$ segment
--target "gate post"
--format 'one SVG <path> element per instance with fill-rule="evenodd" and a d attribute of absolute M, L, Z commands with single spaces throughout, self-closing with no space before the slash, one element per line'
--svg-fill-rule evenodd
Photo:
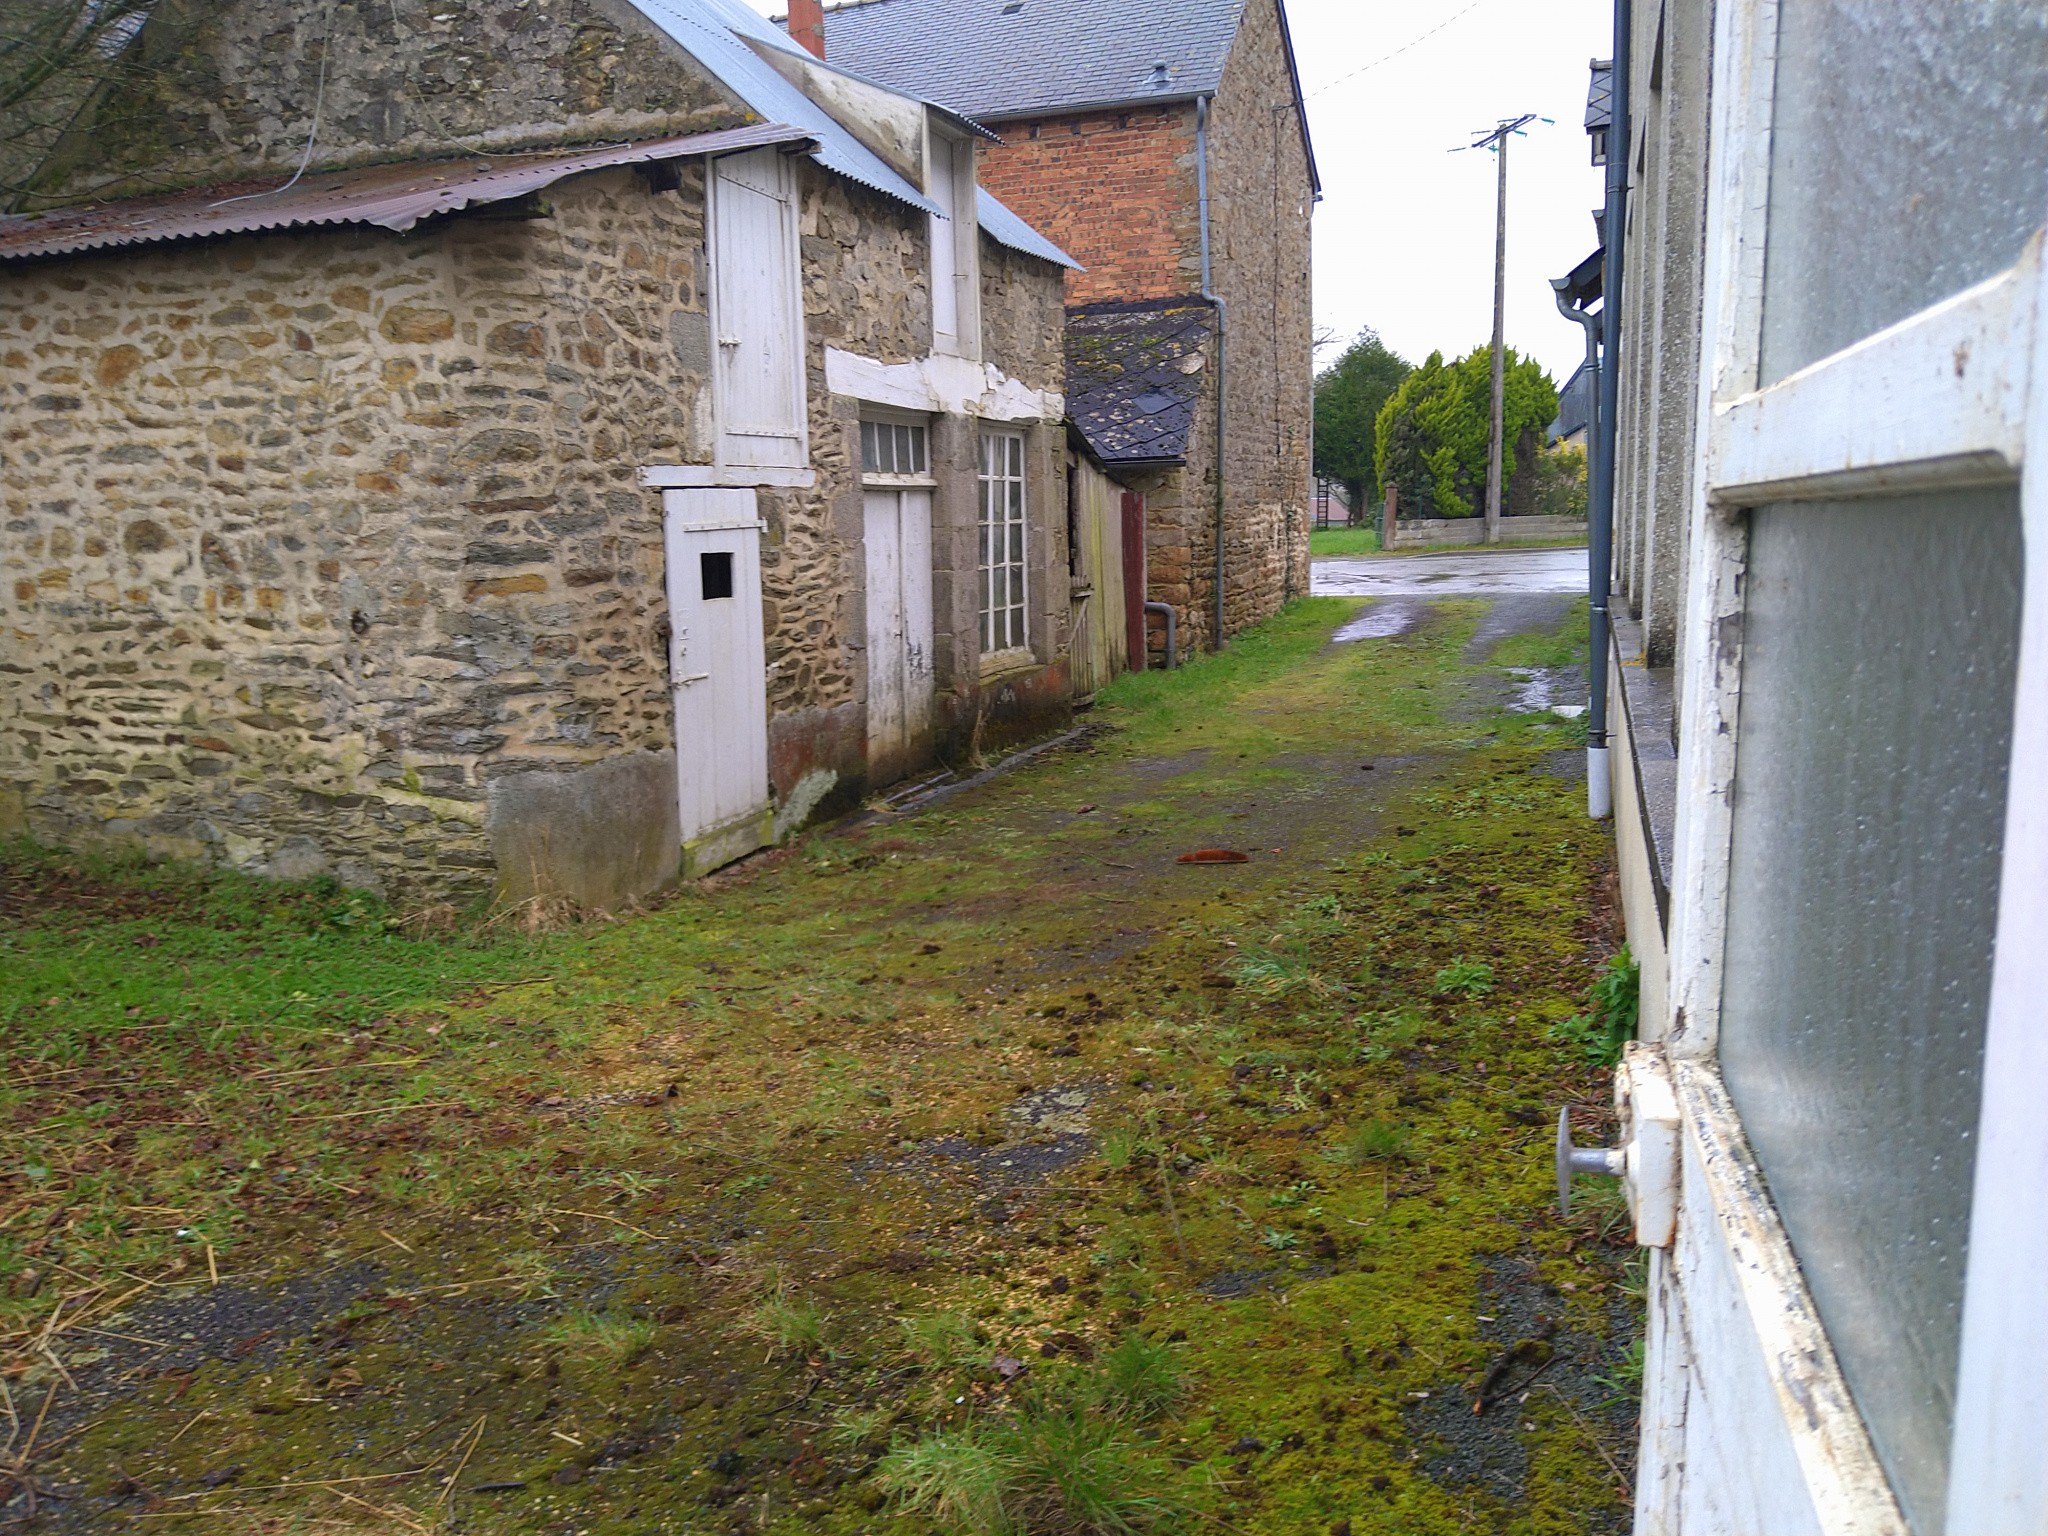
<path fill-rule="evenodd" d="M 1382 542 L 1383 551 L 1392 551 L 1395 542 L 1397 519 L 1397 487 L 1390 482 L 1386 488 L 1384 506 Z"/>

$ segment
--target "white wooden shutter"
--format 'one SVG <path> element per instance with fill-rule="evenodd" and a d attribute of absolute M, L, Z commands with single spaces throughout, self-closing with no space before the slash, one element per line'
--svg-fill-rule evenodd
<path fill-rule="evenodd" d="M 797 221 L 793 180 L 785 155 L 771 148 L 713 162 L 711 224 L 712 306 L 716 339 L 715 388 L 720 464 L 737 467 L 802 467 L 807 461 L 806 384 Z"/>

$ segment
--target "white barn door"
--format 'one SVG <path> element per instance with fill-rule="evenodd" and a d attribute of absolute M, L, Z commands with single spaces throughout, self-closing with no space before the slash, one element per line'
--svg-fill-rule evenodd
<path fill-rule="evenodd" d="M 1677 1105 L 1676 1228 L 1654 1252 L 1636 1530 L 1640 1536 L 2038 1536 L 2048 1529 L 2048 893 L 2048 375 L 2039 226 L 2048 203 L 2048 13 L 2035 3 L 1921 4 L 1914 0 L 1720 0 L 1717 13 L 1703 389 L 1687 615 L 1668 1014 L 1646 1024 L 1668 1062 Z M 1632 1194 L 1643 1197 L 1656 1170 L 1631 1166 Z"/>
<path fill-rule="evenodd" d="M 865 496 L 865 521 L 868 666 L 868 755 L 871 779 L 884 784 L 914 766 L 930 726 L 934 680 L 933 641 L 931 493 L 925 490 L 869 490 Z"/>
<path fill-rule="evenodd" d="M 671 683 L 675 713 L 683 873 L 686 878 L 704 874 L 767 844 L 773 837 L 768 769 L 765 642 L 759 556 L 760 524 L 753 490 L 694 489 L 665 492 L 665 535 L 671 630 Z"/>
<path fill-rule="evenodd" d="M 801 467 L 807 463 L 806 386 L 795 184 L 788 158 L 777 149 L 764 149 L 711 162 L 710 234 L 719 464 L 736 468 Z"/>

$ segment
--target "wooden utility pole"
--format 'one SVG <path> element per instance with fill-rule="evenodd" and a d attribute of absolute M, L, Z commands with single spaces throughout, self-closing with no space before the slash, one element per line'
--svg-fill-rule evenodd
<path fill-rule="evenodd" d="M 1536 118 L 1533 113 L 1502 121 L 1468 147 L 1491 146 L 1497 156 L 1497 212 L 1493 322 L 1491 346 L 1491 406 L 1483 539 L 1489 545 L 1500 541 L 1504 475 L 1504 326 L 1508 141 Z"/>
<path fill-rule="evenodd" d="M 1502 134 L 1496 141 L 1498 183 L 1493 320 L 1491 344 L 1491 399 L 1484 538 L 1487 544 L 1499 543 L 1502 508 L 1504 405 L 1504 314 L 1507 202 L 1508 134 Z"/>

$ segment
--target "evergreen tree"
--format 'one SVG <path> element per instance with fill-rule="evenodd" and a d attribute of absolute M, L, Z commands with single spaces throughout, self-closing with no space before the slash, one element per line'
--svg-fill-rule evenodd
<path fill-rule="evenodd" d="M 1412 370 L 1412 365 L 1387 348 L 1375 331 L 1366 327 L 1336 361 L 1316 376 L 1314 398 L 1314 467 L 1317 474 L 1344 484 L 1354 509 L 1363 508 L 1380 490 L 1375 463 L 1376 423 L 1383 405 Z"/>
<path fill-rule="evenodd" d="M 1452 364 L 1436 352 L 1406 377 L 1384 404 L 1375 423 L 1375 474 L 1380 485 L 1395 484 L 1401 505 L 1418 515 L 1453 518 L 1477 515 L 1484 509 L 1491 390 L 1490 348 L 1482 345 Z M 1506 353 L 1504 387 L 1504 513 L 1519 500 L 1528 502 L 1533 487 L 1517 484 L 1518 469 L 1526 481 L 1557 410 L 1557 389 L 1551 377 L 1534 361 L 1521 359 L 1511 347 Z"/>

